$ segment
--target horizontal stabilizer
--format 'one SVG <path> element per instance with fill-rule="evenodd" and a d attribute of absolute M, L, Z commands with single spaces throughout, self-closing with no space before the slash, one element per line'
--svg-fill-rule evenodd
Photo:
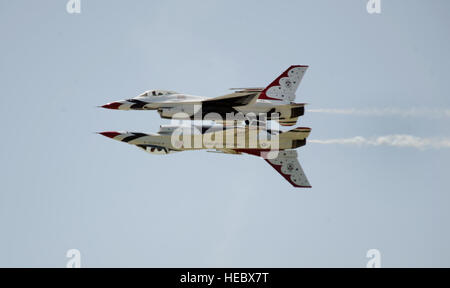
<path fill-rule="evenodd" d="M 286 137 L 294 139 L 304 139 L 308 137 L 311 131 L 311 128 L 307 127 L 298 127 L 287 131 L 283 131 L 282 134 L 285 138 Z"/>

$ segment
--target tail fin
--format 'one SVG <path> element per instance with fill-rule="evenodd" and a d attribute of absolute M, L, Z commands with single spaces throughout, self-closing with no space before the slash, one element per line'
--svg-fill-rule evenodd
<path fill-rule="evenodd" d="M 264 159 L 276 170 L 293 186 L 297 188 L 311 188 L 311 185 L 306 176 L 298 160 L 297 155 L 297 151 L 293 150 L 287 150 L 283 151 L 280 151 L 277 158 L 273 159 Z"/>
<path fill-rule="evenodd" d="M 245 153 L 261 157 L 268 163 L 281 175 L 293 186 L 297 188 L 311 188 L 311 185 L 306 176 L 298 160 L 298 155 L 296 150 L 288 150 L 278 151 L 278 154 L 276 158 L 265 158 L 263 152 L 260 151 L 244 150 L 242 151 L 235 151 L 238 153 Z"/>
<path fill-rule="evenodd" d="M 308 68 L 308 66 L 302 65 L 292 65 L 285 71 L 268 86 L 261 92 L 258 99 L 267 100 L 272 100 L 288 102 L 293 102 L 295 99 L 295 93 L 302 79 L 304 74 Z"/>

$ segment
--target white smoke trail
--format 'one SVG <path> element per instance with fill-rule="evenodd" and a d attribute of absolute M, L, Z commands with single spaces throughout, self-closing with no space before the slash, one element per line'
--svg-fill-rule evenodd
<path fill-rule="evenodd" d="M 450 117 L 450 109 L 424 108 L 411 108 L 407 109 L 391 108 L 373 108 L 361 109 L 349 108 L 345 109 L 333 108 L 329 108 L 325 109 L 310 109 L 306 112 L 317 113 L 335 114 L 348 115 L 371 116 L 390 116 L 413 117 L 422 117 L 439 118 Z"/>
<path fill-rule="evenodd" d="M 327 144 L 353 145 L 360 146 L 383 146 L 406 147 L 410 147 L 420 149 L 427 149 L 431 148 L 435 149 L 446 148 L 450 148 L 450 138 L 425 138 L 409 135 L 396 134 L 398 135 L 390 135 L 375 137 L 367 138 L 360 136 L 353 137 L 349 138 L 341 138 L 322 140 L 309 140 L 308 143 Z"/>

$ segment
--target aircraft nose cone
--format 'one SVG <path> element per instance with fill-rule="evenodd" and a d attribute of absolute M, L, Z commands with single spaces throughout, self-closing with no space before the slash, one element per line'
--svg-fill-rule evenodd
<path fill-rule="evenodd" d="M 113 138 L 121 134 L 121 133 L 116 132 L 112 131 L 109 131 L 105 132 L 101 132 L 97 133 L 100 134 L 106 137 Z"/>
<path fill-rule="evenodd" d="M 101 108 L 112 109 L 117 110 L 122 104 L 123 103 L 117 102 L 114 102 L 106 104 L 100 107 L 103 107 Z"/>

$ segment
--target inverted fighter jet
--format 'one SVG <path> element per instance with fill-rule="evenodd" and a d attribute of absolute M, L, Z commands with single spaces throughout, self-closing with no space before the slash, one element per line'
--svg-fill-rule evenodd
<path fill-rule="evenodd" d="M 305 103 L 294 103 L 295 97 L 295 93 L 308 67 L 301 65 L 293 65 L 285 71 L 270 84 L 264 88 L 231 88 L 234 92 L 223 96 L 212 98 L 190 95 L 173 91 L 161 90 L 150 90 L 145 92 L 134 98 L 114 102 L 101 106 L 108 109 L 127 110 L 157 110 L 162 118 L 171 119 L 177 118 L 204 119 L 205 115 L 209 114 L 208 120 L 222 120 L 226 119 L 228 113 L 236 113 L 240 112 L 245 115 L 249 113 L 253 113 L 257 115 L 264 115 L 264 119 L 269 120 L 273 119 L 272 115 L 276 115 L 276 119 L 282 126 L 291 126 L 296 124 L 298 117 L 303 115 Z"/>
<path fill-rule="evenodd" d="M 140 148 L 149 153 L 156 154 L 168 154 L 183 151 L 190 150 L 213 149 L 209 152 L 215 152 L 240 155 L 241 154 L 247 154 L 261 157 L 268 163 L 290 183 L 295 187 L 304 188 L 310 188 L 311 186 L 297 158 L 297 150 L 292 150 L 306 145 L 306 139 L 310 133 L 311 129 L 304 127 L 296 128 L 285 132 L 277 130 L 254 128 L 251 126 L 228 126 L 213 124 L 215 125 L 192 125 L 187 127 L 174 125 L 161 126 L 160 130 L 157 133 L 149 134 L 134 132 L 100 132 L 100 134 L 118 141 L 128 143 Z"/>

